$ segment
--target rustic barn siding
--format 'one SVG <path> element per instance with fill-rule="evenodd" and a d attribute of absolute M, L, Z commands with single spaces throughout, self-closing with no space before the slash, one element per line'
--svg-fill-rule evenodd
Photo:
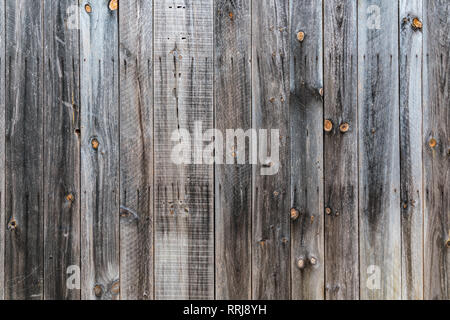
<path fill-rule="evenodd" d="M 448 185 L 449 163 L 449 1 L 327 0 L 191 0 L 123 0 L 119 9 L 117 0 L 39 0 L 7 0 L 0 3 L 0 205 L 0 299 L 334 299 L 449 299 L 450 198 Z M 197 153 L 193 164 L 174 164 L 172 132 L 185 128 L 192 134 L 189 143 L 196 152 L 219 141 L 217 137 L 202 141 L 194 135 L 195 123 L 202 120 L 202 131 L 215 128 L 223 133 L 224 148 L 214 154 L 236 162 L 245 153 L 245 164 L 198 164 L 204 155 Z M 227 139 L 226 129 L 252 129 L 279 129 L 279 160 L 267 158 L 250 165 L 250 152 L 278 138 L 246 144 L 241 150 Z M 81 287 L 67 287 L 67 280 L 81 271 Z M 272 169 L 278 172 L 272 176 L 261 174 Z"/>

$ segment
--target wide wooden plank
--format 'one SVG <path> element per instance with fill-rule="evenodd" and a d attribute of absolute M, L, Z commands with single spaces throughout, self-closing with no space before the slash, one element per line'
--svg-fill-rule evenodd
<path fill-rule="evenodd" d="M 78 0 L 44 0 L 44 19 L 46 26 L 44 36 L 45 47 L 44 52 L 44 77 L 45 81 L 44 104 L 44 134 L 45 138 L 44 149 L 44 232 L 45 236 L 44 247 L 44 299 L 80 299 L 80 292 L 72 281 L 72 286 L 66 286 L 67 278 L 74 273 L 69 267 L 74 266 L 80 266 L 80 139 L 79 132 L 80 126 L 79 119 L 80 104 L 79 93 L 79 38 L 76 20 Z M 67 14 L 73 19 L 73 24 L 66 24 Z"/>
<path fill-rule="evenodd" d="M 7 66 L 6 71 L 6 78 L 8 82 L 6 88 L 6 121 L 6 220 L 7 228 L 5 249 L 5 299 L 43 299 L 43 243 L 43 196 L 42 192 L 43 164 L 43 94 L 44 90 L 43 77 L 43 23 L 42 19 L 43 7 L 41 1 L 35 2 L 31 6 L 28 0 L 6 1 L 6 37 L 5 41 Z"/>
<path fill-rule="evenodd" d="M 325 233 L 325 257 L 326 299 L 359 299 L 359 262 L 358 239 L 358 135 L 357 102 L 357 1 L 334 0 L 324 2 L 324 76 L 324 117 L 327 122 L 325 126 L 324 151 Z"/>
<path fill-rule="evenodd" d="M 254 299 L 288 299 L 290 295 L 290 224 L 289 211 L 290 200 L 289 187 L 290 165 L 289 152 L 290 148 L 289 131 L 289 61 L 290 57 L 289 42 L 289 2 L 282 0 L 252 0 L 252 7 L 252 112 L 253 116 L 252 127 L 260 133 L 266 129 L 268 137 L 262 137 L 258 133 L 258 146 L 259 160 L 253 171 L 252 200 L 253 204 L 252 215 L 252 294 Z M 274 155 L 279 151 L 279 159 Z M 267 148 L 262 147 L 267 144 Z"/>
<path fill-rule="evenodd" d="M 81 225 L 82 241 L 81 245 L 82 283 L 82 299 L 118 299 L 120 293 L 119 270 L 119 108 L 118 73 L 119 69 L 118 52 L 118 23 L 117 10 L 110 10 L 108 1 L 96 0 L 82 5 L 80 14 L 81 60 L 80 76 L 81 116 L 81 211 L 82 217 Z"/>
<path fill-rule="evenodd" d="M 450 137 L 449 127 L 450 123 L 449 100 L 450 58 L 450 26 L 449 22 L 450 10 L 450 3 L 445 0 L 438 0 L 434 1 L 424 1 L 424 66 L 423 81 L 424 95 L 423 114 L 424 124 L 423 133 L 424 177 L 424 239 L 425 243 L 424 250 L 424 299 L 450 299 L 450 191 L 449 176 L 450 172 L 449 161 L 450 151 L 449 147 Z"/>
<path fill-rule="evenodd" d="M 0 282 L 1 286 L 0 291 L 0 300 L 4 300 L 4 277 L 5 237 L 5 152 L 1 152 L 0 155 Z M 0 87 L 5 89 L 5 15 L 5 3 L 4 1 L 0 3 Z M 0 150 L 5 151 L 5 91 L 1 89 L 0 94 Z"/>
<path fill-rule="evenodd" d="M 422 152 L 422 29 L 420 25 L 422 21 L 422 0 L 401 0 L 399 21 L 400 35 L 400 53 L 399 57 L 400 77 L 400 146 L 401 168 L 401 200 L 402 260 L 402 299 L 423 299 L 423 239 Z"/>
<path fill-rule="evenodd" d="M 225 149 L 225 157 L 238 158 L 235 165 L 221 164 L 217 165 L 215 171 L 215 212 L 216 282 L 216 299 L 251 299 L 251 205 L 252 167 L 248 160 L 250 151 L 249 144 L 236 146 L 233 139 L 232 145 L 226 144 Z M 251 118 L 251 0 L 240 0 L 232 2 L 225 0 L 215 1 L 215 126 L 226 138 L 226 130 L 236 130 L 241 129 L 245 132 L 252 127 Z M 239 153 L 239 147 L 244 149 Z"/>
<path fill-rule="evenodd" d="M 399 115 L 398 24 L 391 21 L 398 21 L 398 1 L 378 1 L 360 0 L 358 8 L 358 72 L 359 156 L 359 174 L 360 274 L 360 299 L 401 299 L 401 239 L 400 216 L 400 162 L 399 139 Z"/>
<path fill-rule="evenodd" d="M 201 134 L 205 130 L 213 128 L 213 0 L 191 0 L 181 1 L 166 0 L 154 2 L 154 60 L 155 138 L 154 142 L 155 206 L 155 299 L 214 299 L 214 237 L 213 232 L 214 222 L 213 199 L 214 185 L 212 165 L 202 164 L 203 141 Z M 186 148 L 191 144 L 191 148 L 184 153 L 192 160 L 176 165 L 180 157 L 171 157 L 177 146 L 181 141 Z M 179 129 L 190 132 L 190 137 L 172 140 Z M 194 135 L 195 123 L 201 122 L 200 134 Z"/>
<path fill-rule="evenodd" d="M 153 54 L 153 40 L 152 1 L 144 0 L 132 0 L 123 3 L 120 9 L 119 22 L 120 56 L 120 174 L 121 178 L 120 189 L 121 204 L 120 225 L 120 247 L 121 299 L 153 299 L 153 293 Z"/>
<path fill-rule="evenodd" d="M 291 151 L 291 198 L 292 208 L 298 211 L 300 217 L 292 223 L 291 229 L 292 235 L 291 257 L 292 273 L 292 298 L 304 300 L 324 298 L 324 222 L 323 145 L 323 63 L 322 0 L 311 0 L 305 1 L 291 0 L 291 18 L 290 41 L 292 50 L 291 57 L 291 90 L 290 113 Z"/>

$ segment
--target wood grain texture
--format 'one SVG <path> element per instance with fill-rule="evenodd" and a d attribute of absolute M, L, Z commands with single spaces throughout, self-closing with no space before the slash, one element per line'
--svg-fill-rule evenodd
<path fill-rule="evenodd" d="M 358 239 L 358 168 L 357 69 L 357 1 L 335 0 L 324 2 L 324 71 L 324 118 L 332 122 L 333 126 L 332 130 L 326 133 L 324 139 L 324 168 L 325 224 L 325 260 L 326 298 L 332 300 L 338 299 L 353 300 L 359 298 L 359 262 Z"/>
<path fill-rule="evenodd" d="M 216 298 L 237 300 L 246 299 L 251 299 L 251 213 L 252 167 L 249 161 L 249 141 L 244 150 L 246 155 L 238 154 L 233 139 L 233 146 L 225 145 L 225 157 L 231 155 L 246 157 L 245 164 L 229 165 L 217 165 L 215 171 L 215 216 L 216 278 Z M 225 138 L 227 129 L 240 129 L 247 131 L 251 126 L 251 0 L 230 1 L 226 0 L 215 1 L 215 127 L 220 130 Z"/>
<path fill-rule="evenodd" d="M 449 105 L 450 79 L 450 26 L 449 22 L 450 10 L 450 2 L 443 0 L 423 1 L 424 19 L 424 72 L 423 77 L 424 96 L 423 115 L 424 119 L 423 144 L 424 166 L 424 216 L 425 226 L 424 238 L 425 242 L 424 253 L 424 299 L 439 299 L 446 300 L 450 299 L 450 193 L 449 179 L 450 135 L 449 129 L 450 119 Z"/>
<path fill-rule="evenodd" d="M 252 295 L 254 299 L 288 299 L 290 295 L 290 235 L 289 208 L 290 200 L 289 187 L 290 165 L 289 152 L 290 148 L 289 131 L 289 61 L 290 57 L 289 40 L 289 2 L 276 0 L 252 0 L 252 9 L 252 127 L 260 133 L 261 129 L 268 130 L 267 141 L 263 141 L 259 134 L 258 152 L 261 156 L 262 145 L 268 144 L 267 160 L 259 158 L 258 164 L 253 167 L 252 208 Z M 275 150 L 271 149 L 272 139 L 279 139 L 279 159 L 272 158 Z M 272 136 L 272 130 L 279 130 L 279 136 Z M 271 172 L 267 175 L 263 175 L 268 166 Z"/>
<path fill-rule="evenodd" d="M 78 132 L 80 127 L 79 68 L 79 34 L 77 29 L 70 29 L 69 27 L 77 27 L 64 23 L 68 13 L 77 14 L 76 8 L 79 1 L 69 0 L 44 0 L 44 21 L 46 26 L 44 32 L 44 77 L 45 81 L 44 104 L 44 194 L 44 300 L 80 299 L 80 290 L 70 289 L 66 286 L 68 268 L 73 265 L 80 266 L 80 144 Z"/>
<path fill-rule="evenodd" d="M 292 299 L 307 300 L 324 298 L 324 218 L 323 143 L 323 72 L 322 24 L 322 0 L 301 1 L 297 0 L 291 0 L 291 18 L 290 41 L 292 50 L 291 55 L 290 129 L 291 133 L 291 195 L 292 207 L 300 211 L 300 217 L 292 223 L 291 229 L 292 235 L 291 255 L 292 275 Z M 299 41 L 298 32 L 303 32 L 304 39 Z M 299 260 L 303 265 L 302 269 L 298 267 Z"/>
<path fill-rule="evenodd" d="M 6 11 L 8 18 L 6 22 L 6 38 L 5 42 L 7 61 L 6 79 L 8 83 L 6 91 L 6 218 L 7 229 L 6 233 L 5 254 L 5 299 L 35 299 L 39 300 L 43 298 L 43 196 L 42 192 L 43 164 L 43 96 L 44 89 L 43 76 L 43 23 L 42 18 L 43 10 L 42 3 L 39 1 L 30 6 L 27 0 L 6 1 Z"/>
<path fill-rule="evenodd" d="M 361 299 L 401 299 L 401 238 L 400 215 L 400 168 L 399 133 L 399 113 L 398 24 L 389 21 L 398 21 L 398 1 L 376 1 L 359 0 L 358 17 L 358 62 L 359 156 L 359 175 L 360 273 L 361 284 L 360 289 Z"/>
<path fill-rule="evenodd" d="M 171 141 L 173 132 L 180 129 L 189 130 L 191 137 L 192 153 L 187 152 L 194 159 L 203 148 L 202 138 L 194 136 L 195 122 L 201 121 L 203 131 L 213 128 L 213 0 L 194 0 L 179 1 L 166 0 L 154 2 L 154 47 L 155 139 L 154 143 L 155 159 L 155 299 L 214 299 L 214 213 L 213 208 L 214 188 L 213 165 L 198 164 L 198 159 L 192 164 L 176 165 L 171 157 L 174 148 L 180 141 Z"/>
<path fill-rule="evenodd" d="M 153 8 L 152 1 L 144 0 L 134 0 L 124 3 L 120 9 L 119 19 L 120 57 L 120 169 L 121 181 L 120 248 L 121 298 L 126 300 L 135 299 L 152 299 L 153 295 L 153 52 Z"/>
<path fill-rule="evenodd" d="M 1 286 L 0 291 L 0 300 L 4 300 L 4 269 L 5 265 L 4 261 L 5 255 L 5 172 L 5 106 L 5 91 L 6 87 L 5 78 L 5 16 L 5 3 L 4 1 L 0 3 L 0 89 L 1 87 L 0 96 L 0 282 Z"/>
<path fill-rule="evenodd" d="M 82 240 L 81 248 L 82 280 L 82 299 L 118 299 L 120 294 L 119 273 L 119 114 L 119 99 L 118 74 L 119 70 L 118 51 L 118 20 L 117 11 L 111 11 L 108 7 L 108 1 L 100 0 L 90 1 L 91 13 L 87 12 L 83 2 L 80 15 L 81 61 L 80 85 L 81 107 L 81 185 L 82 193 L 81 204 L 82 220 L 81 224 Z"/>
<path fill-rule="evenodd" d="M 422 20 L 422 0 L 401 0 L 399 21 L 400 35 L 400 53 L 399 57 L 400 79 L 400 127 L 401 187 L 401 219 L 402 241 L 402 299 L 415 300 L 423 298 L 423 238 L 422 151 L 422 31 L 414 26 L 418 19 Z"/>

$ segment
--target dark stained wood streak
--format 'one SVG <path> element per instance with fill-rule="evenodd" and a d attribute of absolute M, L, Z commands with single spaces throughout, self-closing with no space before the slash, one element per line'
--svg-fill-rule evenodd
<path fill-rule="evenodd" d="M 250 148 L 248 141 L 245 149 L 246 163 L 239 165 L 217 164 L 215 174 L 215 216 L 216 278 L 216 298 L 238 300 L 251 299 L 251 203 L 252 167 L 248 160 Z M 241 129 L 245 131 L 251 128 L 251 0 L 230 1 L 226 0 L 215 1 L 215 127 L 221 131 L 225 138 L 227 129 Z M 232 157 L 243 156 L 233 147 L 225 146 L 224 160 L 230 153 Z"/>
<path fill-rule="evenodd" d="M 152 1 L 144 0 L 132 0 L 122 3 L 119 16 L 120 64 L 120 146 L 121 206 L 122 210 L 120 216 L 120 248 L 121 298 L 125 300 L 136 299 L 153 299 L 153 293 L 153 54 L 153 38 Z"/>
<path fill-rule="evenodd" d="M 422 0 L 401 0 L 399 21 L 400 35 L 400 52 L 399 57 L 400 79 L 400 142 L 401 170 L 401 219 L 402 241 L 402 299 L 415 300 L 423 298 L 423 233 L 422 158 L 422 30 L 416 27 L 417 21 L 423 21 L 422 12 Z"/>
<path fill-rule="evenodd" d="M 43 94 L 44 90 L 43 73 L 43 23 L 42 19 L 43 7 L 41 1 L 35 2 L 31 6 L 28 0 L 6 1 L 6 12 L 7 16 L 5 45 L 6 49 L 6 77 L 7 81 L 6 94 L 6 197 L 6 209 L 5 276 L 5 299 L 34 299 L 39 300 L 43 298 L 43 243 L 43 196 L 42 192 L 43 164 Z"/>
<path fill-rule="evenodd" d="M 316 0 L 303 1 L 297 0 L 291 0 L 291 27 L 290 31 L 291 55 L 291 87 L 290 110 L 291 150 L 291 206 L 300 212 L 300 217 L 291 224 L 292 241 L 291 245 L 292 285 L 292 299 L 306 300 L 311 299 L 324 299 L 324 270 L 325 266 L 323 226 L 324 222 L 323 143 L 323 43 L 322 0 Z M 304 265 L 301 269 L 297 266 L 299 262 Z"/>
<path fill-rule="evenodd" d="M 425 242 L 424 253 L 424 299 L 450 300 L 450 186 L 449 182 L 450 168 L 449 164 L 450 152 L 450 95 L 450 26 L 449 22 L 450 10 L 450 2 L 443 0 L 424 1 L 424 69 L 423 80 L 424 96 L 423 115 L 424 119 L 423 142 L 424 168 L 424 211 L 425 231 L 424 238 Z"/>
<path fill-rule="evenodd" d="M 357 1 L 334 0 L 324 2 L 324 119 L 332 121 L 333 127 L 331 131 L 325 133 L 324 142 L 324 171 L 325 221 L 325 264 L 326 298 L 333 300 L 338 299 L 353 300 L 359 298 L 359 262 L 358 239 L 358 165 L 357 72 Z"/>
<path fill-rule="evenodd" d="M 5 179 L 5 106 L 5 84 L 5 34 L 5 3 L 3 0 L 0 4 L 0 300 L 3 300 L 5 291 L 4 288 L 4 272 L 5 262 L 4 264 L 5 252 Z"/>
<path fill-rule="evenodd" d="M 189 130 L 191 136 L 192 156 L 201 148 L 194 148 L 195 144 L 207 145 L 194 137 L 194 124 L 201 120 L 203 131 L 213 128 L 213 0 L 192 0 L 180 1 L 164 0 L 154 2 L 154 83 L 155 119 L 154 123 L 155 221 L 155 299 L 214 299 L 214 178 L 212 165 L 190 164 L 176 165 L 171 157 L 173 149 L 179 142 L 171 140 L 173 132 L 179 129 Z"/>
<path fill-rule="evenodd" d="M 80 127 L 79 68 L 79 33 L 75 25 L 65 23 L 68 13 L 79 14 L 75 9 L 79 1 L 69 0 L 44 0 L 44 19 L 45 23 L 44 36 L 45 47 L 44 52 L 45 77 L 44 108 L 44 232 L 45 236 L 44 247 L 44 300 L 80 299 L 80 290 L 68 288 L 66 284 L 68 276 L 67 269 L 73 265 L 80 266 L 80 139 L 78 132 Z"/>
<path fill-rule="evenodd" d="M 271 130 L 279 130 L 279 141 L 279 159 L 258 159 L 258 163 L 253 169 L 252 202 L 252 297 L 256 299 L 289 299 L 291 283 L 290 278 L 290 198 L 289 189 L 290 165 L 289 152 L 290 148 L 289 129 L 289 61 L 290 57 L 289 40 L 289 2 L 282 0 L 252 0 L 252 112 L 252 127 L 257 130 L 265 129 L 268 133 L 267 142 L 267 156 L 273 156 L 274 150 L 271 150 Z M 264 142 L 258 137 L 258 152 Z M 265 176 L 263 170 L 274 170 Z"/>
<path fill-rule="evenodd" d="M 105 0 L 90 1 L 91 13 L 87 12 L 83 2 L 80 15 L 81 67 L 80 75 L 81 109 L 81 208 L 82 221 L 81 225 L 82 239 L 81 247 L 82 299 L 118 299 L 120 295 L 119 268 L 119 117 L 119 97 L 118 74 L 119 70 L 118 37 L 118 10 L 111 11 Z"/>
<path fill-rule="evenodd" d="M 398 1 L 374 1 L 360 0 L 358 11 L 358 70 L 359 154 L 359 212 L 360 278 L 360 299 L 401 299 L 401 238 L 400 215 L 400 161 L 399 138 L 399 93 L 398 42 L 399 30 L 397 23 L 390 23 L 398 20 Z"/>

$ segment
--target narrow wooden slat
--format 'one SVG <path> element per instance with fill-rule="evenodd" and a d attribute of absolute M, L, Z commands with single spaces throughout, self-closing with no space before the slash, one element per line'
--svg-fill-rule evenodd
<path fill-rule="evenodd" d="M 358 133 L 357 110 L 357 2 L 342 0 L 324 1 L 324 98 L 324 118 L 332 123 L 332 130 L 326 131 L 324 141 L 324 165 L 325 219 L 325 253 L 326 299 L 359 299 L 359 262 L 358 239 Z"/>
<path fill-rule="evenodd" d="M 153 86 L 153 40 L 152 1 L 144 0 L 134 0 L 122 2 L 119 17 L 120 59 L 120 169 L 121 181 L 120 248 L 121 299 L 153 299 L 153 293 Z"/>
<path fill-rule="evenodd" d="M 400 54 L 399 58 L 400 76 L 400 145 L 401 167 L 401 219 L 402 241 L 402 299 L 423 299 L 423 229 L 422 162 L 422 30 L 416 26 L 422 19 L 422 0 L 401 0 L 399 21 L 400 35 Z"/>
<path fill-rule="evenodd" d="M 5 13 L 5 3 L 3 0 L 0 4 L 0 88 L 2 89 L 0 92 L 0 286 L 1 284 L 0 293 L 0 300 L 4 300 L 4 277 L 5 237 L 5 151 L 5 85 Z"/>
<path fill-rule="evenodd" d="M 202 144 L 201 137 L 194 137 L 195 122 L 201 121 L 203 131 L 213 128 L 213 0 L 193 0 L 179 1 L 165 0 L 154 2 L 154 64 L 155 138 L 154 142 L 155 206 L 155 299 L 214 299 L 214 239 L 213 230 L 214 224 L 213 199 L 214 185 L 212 165 L 189 164 L 176 165 L 171 155 L 174 149 L 180 142 L 171 140 L 173 132 L 179 129 L 188 130 L 191 134 L 192 153 L 186 152 L 192 158 L 202 148 L 195 145 Z"/>
<path fill-rule="evenodd" d="M 80 92 L 81 100 L 81 210 L 82 218 L 81 225 L 82 241 L 81 245 L 82 283 L 82 299 L 118 299 L 120 294 L 119 272 L 119 111 L 118 71 L 119 67 L 118 56 L 118 23 L 117 10 L 111 11 L 108 5 L 108 1 L 101 0 L 89 1 L 89 11 L 85 6 L 85 2 L 81 2 L 80 24 L 81 50 Z"/>
<path fill-rule="evenodd" d="M 361 299 L 401 299 L 401 239 L 400 216 L 400 174 L 399 125 L 398 24 L 391 21 L 398 21 L 398 1 L 380 1 L 375 4 L 367 0 L 360 0 L 358 11 L 358 72 L 359 152 L 359 172 L 360 274 L 360 291 Z"/>
<path fill-rule="evenodd" d="M 215 213 L 216 273 L 216 298 L 238 300 L 251 298 L 251 207 L 252 168 L 247 159 L 246 164 L 234 165 L 217 165 L 215 173 Z M 226 130 L 241 129 L 246 132 L 251 126 L 251 0 L 245 0 L 231 1 L 221 0 L 215 2 L 215 126 L 226 138 Z M 236 148 L 225 146 L 225 157 L 230 154 L 241 157 Z M 250 150 L 248 143 L 245 148 L 246 160 Z"/>
<path fill-rule="evenodd" d="M 290 200 L 289 187 L 290 165 L 289 152 L 290 148 L 289 131 L 289 61 L 290 57 L 289 42 L 289 2 L 282 0 L 252 0 L 252 110 L 253 116 L 252 125 L 255 130 L 268 130 L 268 137 L 264 143 L 259 136 L 258 149 L 264 144 L 268 144 L 267 155 L 273 156 L 275 150 L 271 150 L 272 139 L 279 139 L 279 159 L 274 158 L 266 160 L 259 157 L 258 165 L 254 166 L 252 193 L 253 200 L 252 221 L 252 293 L 254 299 L 288 299 L 290 295 L 290 233 L 289 210 Z M 272 137 L 272 130 L 279 130 L 279 136 Z M 269 170 L 269 175 L 263 175 L 265 170 Z"/>
<path fill-rule="evenodd" d="M 80 173 L 79 110 L 80 106 L 79 93 L 79 36 L 76 24 L 66 24 L 68 16 L 75 21 L 76 17 L 70 15 L 77 15 L 78 0 L 45 0 L 44 7 L 45 30 L 44 35 L 45 48 L 44 53 L 44 77 L 45 81 L 44 106 L 44 221 L 44 299 L 80 299 L 80 291 L 75 288 L 68 288 L 66 284 L 68 276 L 67 272 L 70 266 L 80 266 Z"/>
<path fill-rule="evenodd" d="M 5 268 L 5 299 L 43 299 L 43 196 L 42 192 L 43 162 L 43 94 L 44 90 L 43 75 L 43 36 L 42 5 L 41 1 L 35 2 L 31 6 L 28 0 L 6 1 L 6 12 L 7 16 L 5 45 L 7 50 L 6 59 L 6 77 L 7 81 L 6 98 L 6 218 L 7 229 L 6 233 Z"/>
<path fill-rule="evenodd" d="M 449 178 L 450 134 L 449 130 L 450 120 L 449 104 L 450 56 L 450 26 L 448 18 L 450 14 L 450 2 L 443 0 L 424 1 L 424 63 L 423 86 L 424 90 L 423 109 L 424 128 L 423 133 L 424 177 L 424 215 L 425 227 L 424 238 L 425 242 L 424 253 L 424 299 L 439 299 L 446 300 L 450 299 L 450 191 Z"/>
<path fill-rule="evenodd" d="M 297 0 L 291 0 L 291 26 L 290 35 L 292 52 L 291 57 L 291 96 L 290 107 L 291 153 L 291 187 L 292 207 L 299 212 L 300 216 L 297 220 L 292 222 L 292 243 L 291 250 L 292 278 L 292 299 L 324 299 L 324 237 L 323 228 L 324 220 L 323 159 L 323 69 L 322 0 L 316 0 L 303 1 Z"/>

